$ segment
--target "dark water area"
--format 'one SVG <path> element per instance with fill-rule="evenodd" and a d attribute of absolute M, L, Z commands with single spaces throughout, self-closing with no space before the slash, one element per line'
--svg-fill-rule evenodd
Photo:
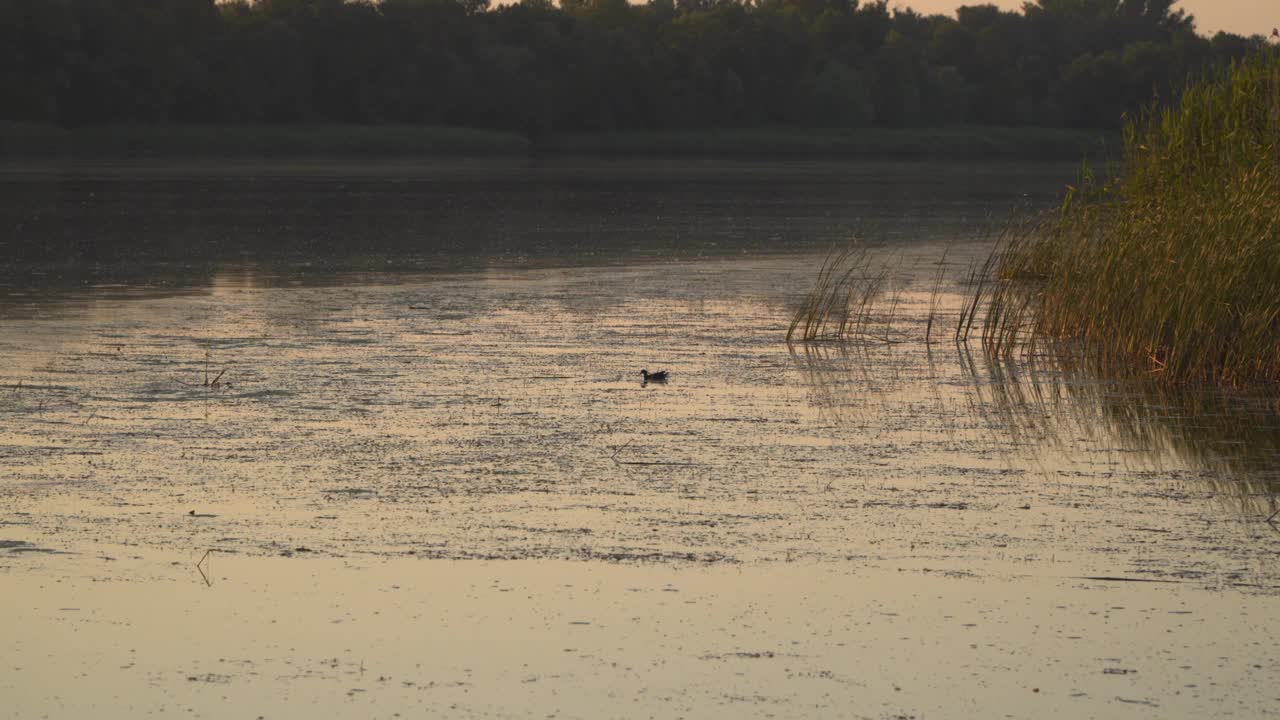
<path fill-rule="evenodd" d="M 329 283 L 333 277 L 368 272 L 386 275 L 509 267 L 585 266 L 811 250 L 852 242 L 909 242 L 949 232 L 971 238 L 1019 205 L 1043 207 L 1058 198 L 1075 168 L 1065 165 L 859 164 L 724 162 L 619 162 L 523 164 L 489 161 L 424 167 L 153 168 L 120 167 L 11 173 L 0 176 L 0 284 L 16 292 L 39 292 L 121 282 L 132 287 L 199 288 L 216 273 L 248 272 L 280 282 Z"/>

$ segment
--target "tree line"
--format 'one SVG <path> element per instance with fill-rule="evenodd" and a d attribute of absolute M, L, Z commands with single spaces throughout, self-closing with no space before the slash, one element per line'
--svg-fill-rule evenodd
<path fill-rule="evenodd" d="M 946 125 L 959 123 L 1067 127 L 1116 127 L 1122 114 L 1176 94 L 1188 77 L 1266 46 L 1263 36 L 1198 35 L 1192 18 L 1174 7 L 1176 0 L 1034 0 L 1015 13 L 989 5 L 960 7 L 955 18 L 890 8 L 885 0 L 651 0 L 644 5 L 618 0 L 527 0 L 495 7 L 479 0 L 0 0 L 0 120 L 63 125 L 202 123 L 421 123 L 513 130 L 535 137 L 568 132 L 778 125 L 829 127 Z"/>

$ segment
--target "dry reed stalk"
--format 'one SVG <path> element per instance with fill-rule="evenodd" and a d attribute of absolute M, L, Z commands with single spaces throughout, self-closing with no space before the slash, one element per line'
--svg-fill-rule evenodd
<path fill-rule="evenodd" d="M 937 263 L 937 268 L 931 289 L 926 326 L 925 341 L 926 345 L 931 344 L 931 333 L 938 311 L 942 284 L 944 277 L 947 258 L 951 248 L 950 242 L 944 249 L 942 254 Z"/>

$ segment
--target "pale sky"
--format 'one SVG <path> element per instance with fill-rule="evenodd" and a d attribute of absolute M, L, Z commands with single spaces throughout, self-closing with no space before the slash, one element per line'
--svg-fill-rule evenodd
<path fill-rule="evenodd" d="M 1257 34 L 1268 35 L 1273 28 L 1280 27 L 1280 0 L 1182 0 L 1174 7 L 1195 16 L 1197 32 L 1210 35 L 1221 30 L 1246 35 Z M 1008 10 L 1020 9 L 1024 0 L 890 0 L 890 7 L 909 7 L 923 14 L 954 14 L 955 8 L 962 5 L 994 4 Z"/>

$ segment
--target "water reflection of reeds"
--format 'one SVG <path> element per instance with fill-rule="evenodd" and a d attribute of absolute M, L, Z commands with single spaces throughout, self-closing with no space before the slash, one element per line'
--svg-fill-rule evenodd
<path fill-rule="evenodd" d="M 1280 400 L 1272 397 L 1248 396 L 1211 388 L 1172 388 L 1138 378 L 1108 379 L 1090 371 L 1071 346 L 1023 348 L 1016 352 L 988 352 L 978 343 L 935 346 L 916 342 L 882 347 L 864 343 L 821 343 L 792 346 L 791 354 L 818 415 L 828 422 L 867 424 L 892 412 L 932 412 L 935 416 L 918 418 L 922 425 L 963 428 L 976 452 L 994 451 L 1050 475 L 1060 472 L 1097 474 L 1158 473 L 1194 481 L 1205 494 L 1225 503 L 1233 513 L 1245 518 L 1267 517 L 1275 511 L 1280 493 Z"/>
<path fill-rule="evenodd" d="M 859 343 L 789 344 L 791 357 L 802 374 L 811 405 L 818 409 L 820 417 L 829 422 L 845 422 L 858 418 L 863 418 L 890 403 L 893 395 L 914 379 L 915 365 L 911 357 L 895 351 L 894 345 Z"/>
<path fill-rule="evenodd" d="M 1089 371 L 1069 347 L 1053 352 L 1002 354 L 996 358 L 984 353 L 980 363 L 963 347 L 960 352 L 968 358 L 960 363 L 991 424 L 1013 438 L 1018 445 L 1047 445 L 1069 453 L 1084 444 L 1120 449 L 1122 458 L 1136 458 L 1136 463 L 1155 472 L 1181 466 L 1192 469 L 1216 497 L 1230 500 L 1242 514 L 1269 516 L 1274 510 L 1280 486 L 1280 404 L 1277 398 L 1242 395 L 1215 388 L 1185 386 L 1174 388 L 1132 378 L 1107 380 Z"/>

